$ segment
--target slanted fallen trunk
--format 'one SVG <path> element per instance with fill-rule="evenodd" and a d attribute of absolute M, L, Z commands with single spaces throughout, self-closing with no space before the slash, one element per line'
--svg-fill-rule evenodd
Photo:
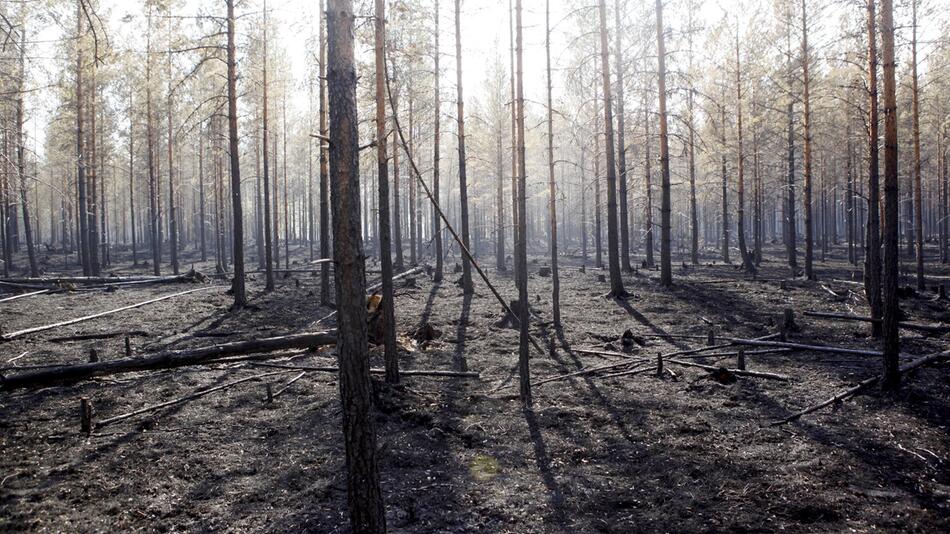
<path fill-rule="evenodd" d="M 880 323 L 882 319 L 878 319 L 850 314 L 843 314 L 805 311 L 804 315 L 813 317 L 828 318 L 853 321 L 865 322 Z M 950 325 L 939 325 L 900 321 L 897 326 L 904 329 L 923 331 L 938 334 L 950 332 Z"/>
<path fill-rule="evenodd" d="M 879 374 L 873 377 L 865 380 L 853 387 L 845 390 L 820 403 L 797 412 L 781 420 L 772 422 L 769 426 L 777 426 L 789 423 L 798 419 L 805 415 L 812 413 L 830 405 L 844 400 L 855 395 L 880 381 L 881 377 Z M 904 365 L 899 368 L 899 373 L 902 374 L 918 368 L 950 358 L 950 351 L 943 352 L 925 356 Z"/>
<path fill-rule="evenodd" d="M 73 382 L 97 376 L 111 375 L 136 371 L 164 369 L 212 362 L 223 357 L 237 355 L 276 351 L 280 350 L 313 348 L 336 343 L 336 331 L 331 331 L 299 334 L 221 344 L 193 349 L 172 350 L 141 358 L 126 358 L 110 361 L 68 365 L 19 373 L 12 376 L 0 376 L 0 390 L 11 390 L 21 388 L 35 387 L 67 382 Z"/>
<path fill-rule="evenodd" d="M 848 354 L 877 357 L 881 356 L 881 352 L 878 351 L 819 345 L 810 345 L 777 341 L 735 339 L 734 339 L 733 343 L 737 345 L 742 345 L 768 347 L 776 347 L 810 351 L 843 354 Z"/>
<path fill-rule="evenodd" d="M 711 371 L 719 371 L 723 369 L 729 373 L 739 376 L 745 376 L 785 381 L 789 380 L 789 376 L 772 373 L 753 371 L 738 369 L 722 368 L 724 367 L 703 364 L 675 359 L 664 359 L 665 362 L 687 367 L 693 367 Z"/>
<path fill-rule="evenodd" d="M 45 331 L 82 322 L 93 319 L 114 314 L 180 296 L 200 291 L 212 289 L 219 286 L 208 286 L 167 295 L 153 299 L 90 315 L 41 326 L 24 329 L 6 334 L 0 335 L 0 341 L 8 341 L 24 335 Z"/>
<path fill-rule="evenodd" d="M 442 377 L 465 378 L 479 378 L 480 374 L 476 372 L 460 371 L 432 370 L 400 370 L 400 376 L 419 376 Z M 312 366 L 289 364 L 257 363 L 251 364 L 256 366 L 289 370 L 298 370 L 310 372 L 320 372 L 335 373 L 339 371 L 339 368 L 334 366 Z M 370 374 L 385 374 L 385 369 L 371 368 Z"/>

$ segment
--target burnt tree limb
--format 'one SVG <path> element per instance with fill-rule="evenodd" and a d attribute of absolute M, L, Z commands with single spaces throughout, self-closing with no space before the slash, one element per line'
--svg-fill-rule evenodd
<path fill-rule="evenodd" d="M 226 356 L 267 352 L 290 349 L 305 349 L 336 344 L 336 331 L 323 331 L 220 344 L 192 349 L 184 349 L 161 352 L 147 357 L 129 358 L 101 362 L 67 365 L 18 373 L 14 375 L 0 377 L 0 390 L 10 390 L 74 382 L 94 377 L 139 371 L 165 369 L 213 362 Z"/>

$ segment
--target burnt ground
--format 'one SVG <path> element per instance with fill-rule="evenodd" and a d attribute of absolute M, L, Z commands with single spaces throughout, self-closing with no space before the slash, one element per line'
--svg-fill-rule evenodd
<path fill-rule="evenodd" d="M 896 398 L 871 392 L 781 428 L 767 425 L 879 372 L 879 359 L 802 351 L 748 356 L 750 369 L 787 374 L 789 383 L 745 377 L 727 385 L 708 378 L 706 371 L 671 366 L 678 379 L 646 373 L 610 378 L 591 374 L 536 386 L 534 409 L 524 410 L 517 398 L 517 330 L 495 326 L 502 313 L 486 287 L 479 282 L 475 298 L 464 299 L 451 274 L 439 287 L 421 275 L 413 288 L 397 282 L 398 328 L 403 333 L 429 321 L 443 335 L 424 348 L 416 347 L 401 358 L 404 369 L 456 369 L 463 365 L 482 374 L 480 379 L 407 377 L 394 389 L 376 381 L 379 464 L 391 532 L 596 532 L 667 531 L 950 531 L 950 377 L 945 364 L 914 372 Z M 331 374 L 309 373 L 269 405 L 263 402 L 266 381 L 278 390 L 297 373 L 269 377 L 108 426 L 87 437 L 79 431 L 79 397 L 92 400 L 98 420 L 272 369 L 244 363 L 117 375 L 60 387 L 0 394 L 0 531 L 347 531 L 338 385 Z M 539 264 L 531 265 L 530 288 L 534 334 L 554 353 L 531 359 L 534 380 L 620 360 L 576 352 L 575 348 L 615 348 L 624 329 L 645 338 L 636 352 L 649 356 L 704 344 L 705 339 L 645 337 L 655 334 L 706 335 L 711 323 L 719 336 L 755 337 L 774 332 L 783 308 L 794 308 L 800 328 L 793 341 L 873 348 L 866 324 L 802 317 L 802 310 L 866 313 L 851 267 L 840 257 L 816 267 L 821 283 L 789 280 L 775 248 L 754 281 L 729 265 L 675 266 L 676 287 L 662 290 L 654 270 L 624 275 L 631 298 L 624 304 L 600 297 L 607 289 L 595 268 L 579 271 L 580 260 L 566 258 L 561 280 L 563 331 L 550 326 L 549 279 L 537 275 Z M 123 339 L 50 342 L 63 335 L 142 330 L 148 334 L 131 337 L 136 354 L 302 331 L 332 310 L 318 304 L 319 279 L 303 273 L 279 278 L 277 291 L 264 295 L 261 274 L 248 282 L 252 308 L 229 314 L 225 286 L 1 344 L 2 367 L 84 362 L 91 347 L 107 360 L 124 354 Z M 37 296 L 0 304 L 0 324 L 5 332 L 110 309 L 189 288 L 180 284 Z M 950 306 L 929 292 L 904 299 L 904 309 L 914 321 L 950 323 Z M 947 338 L 906 332 L 902 350 L 915 355 L 947 349 Z M 332 353 L 325 351 L 294 358 L 294 363 L 332 365 Z M 490 271 L 505 295 L 514 295 L 511 276 Z M 948 268 L 927 267 L 948 282 Z M 383 365 L 374 350 L 373 366 Z"/>

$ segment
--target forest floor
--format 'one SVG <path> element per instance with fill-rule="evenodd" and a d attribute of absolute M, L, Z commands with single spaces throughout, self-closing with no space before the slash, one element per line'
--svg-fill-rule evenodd
<path fill-rule="evenodd" d="M 896 398 L 872 392 L 783 427 L 768 424 L 880 372 L 880 358 L 800 351 L 747 356 L 749 369 L 789 375 L 789 382 L 744 377 L 722 384 L 702 370 L 669 365 L 678 378 L 657 378 L 652 372 L 609 378 L 594 373 L 535 386 L 533 409 L 524 409 L 517 398 L 517 330 L 495 325 L 503 313 L 485 285 L 477 280 L 475 298 L 465 298 L 454 282 L 452 259 L 441 286 L 420 275 L 413 286 L 396 282 L 398 331 L 404 334 L 428 322 L 442 334 L 424 347 L 410 346 L 400 361 L 404 369 L 467 369 L 481 373 L 480 379 L 405 377 L 397 388 L 376 382 L 379 465 L 391 532 L 870 531 L 950 531 L 950 378 L 946 364 L 913 372 Z M 0 532 L 122 531 L 347 532 L 346 487 L 338 387 L 333 374 L 308 373 L 271 404 L 263 403 L 267 379 L 277 391 L 297 373 L 267 377 L 84 434 L 79 429 L 79 398 L 91 399 L 97 420 L 271 370 L 245 362 L 116 375 L 62 386 L 0 394 Z M 554 354 L 534 354 L 530 370 L 535 381 L 622 359 L 582 353 L 576 349 L 619 350 L 621 334 L 628 329 L 642 338 L 633 355 L 648 356 L 705 345 L 705 334 L 751 338 L 775 332 L 784 308 L 793 308 L 800 328 L 791 341 L 875 349 L 867 324 L 802 316 L 804 310 L 866 314 L 857 272 L 836 248 L 833 261 L 815 263 L 820 283 L 790 278 L 775 247 L 754 280 L 728 264 L 674 265 L 675 287 L 662 289 L 655 270 L 624 274 L 628 301 L 604 300 L 607 284 L 599 281 L 600 269 L 579 270 L 580 259 L 564 258 L 561 276 L 563 330 L 550 324 L 550 279 L 537 274 L 543 258 L 529 266 L 534 336 Z M 105 360 L 124 356 L 123 338 L 56 342 L 52 338 L 75 334 L 143 331 L 130 339 L 136 354 L 320 329 L 312 324 L 333 310 L 319 305 L 319 278 L 302 273 L 279 278 L 275 292 L 263 293 L 263 275 L 253 274 L 249 283 L 250 308 L 232 314 L 225 290 L 199 292 L 0 344 L 4 374 L 33 365 L 84 362 L 91 347 Z M 177 284 L 34 296 L 0 304 L 0 327 L 7 332 L 110 309 L 191 288 Z M 950 323 L 950 302 L 929 291 L 903 300 L 906 315 L 918 322 Z M 903 331 L 902 351 L 916 356 L 946 349 L 950 338 Z M 294 358 L 295 365 L 334 365 L 331 349 Z M 488 270 L 505 296 L 515 296 L 511 275 Z M 927 265 L 935 280 L 950 281 L 948 267 Z M 663 334 L 694 335 L 696 339 L 650 337 Z M 373 367 L 383 366 L 379 349 L 373 350 Z M 736 366 L 732 355 L 718 365 Z M 716 357 L 692 360 L 713 365 Z"/>

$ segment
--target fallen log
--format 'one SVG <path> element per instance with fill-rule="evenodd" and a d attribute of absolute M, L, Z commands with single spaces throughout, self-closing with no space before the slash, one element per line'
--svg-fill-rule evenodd
<path fill-rule="evenodd" d="M 50 293 L 53 289 L 40 289 L 42 290 L 33 291 L 16 295 L 11 296 L 0 299 L 0 303 L 7 302 L 23 298 L 25 298 L 42 294 Z"/>
<path fill-rule="evenodd" d="M 730 351 L 732 352 L 711 353 L 699 354 L 686 356 L 687 359 L 702 358 L 720 358 L 738 356 L 741 351 Z M 786 348 L 773 348 L 775 349 L 752 350 L 742 351 L 746 356 L 753 355 L 760 355 L 792 352 L 792 349 Z"/>
<path fill-rule="evenodd" d="M 812 413 L 830 405 L 844 400 L 855 395 L 867 388 L 877 383 L 881 380 L 881 376 L 878 375 L 860 382 L 858 385 L 847 389 L 818 404 L 799 411 L 781 420 L 772 422 L 769 426 L 777 426 L 789 423 L 798 419 L 805 415 Z M 929 364 L 937 363 L 942 360 L 950 358 L 950 351 L 945 351 L 917 359 L 904 365 L 899 368 L 899 373 L 902 374 Z"/>
<path fill-rule="evenodd" d="M 746 370 L 725 368 L 718 366 L 709 365 L 669 358 L 665 360 L 665 362 L 687 367 L 692 367 L 699 368 L 710 371 L 717 371 L 724 369 L 730 373 L 739 376 L 746 376 L 784 381 L 788 381 L 789 377 L 785 375 L 765 372 L 752 371 Z"/>
<path fill-rule="evenodd" d="M 817 345 L 809 345 L 794 343 L 777 341 L 757 340 L 734 339 L 733 343 L 739 345 L 787 348 L 801 350 L 842 354 L 852 354 L 856 355 L 877 357 L 883 355 L 878 351 L 829 346 Z"/>
<path fill-rule="evenodd" d="M 207 286 L 164 296 L 111 310 L 56 323 L 24 329 L 6 334 L 0 335 L 0 341 L 8 341 L 24 335 L 40 332 L 74 324 L 85 321 L 109 315 L 155 303 L 176 297 L 192 293 L 222 287 L 220 286 Z"/>
<path fill-rule="evenodd" d="M 131 412 L 103 420 L 95 423 L 94 428 L 98 429 L 114 423 L 134 417 L 138 415 L 182 403 L 191 400 L 247 382 L 253 380 L 257 380 L 271 376 L 288 373 L 290 371 L 276 371 L 257 375 L 233 381 L 219 386 L 204 390 L 199 391 L 179 398 L 153 405 L 147 406 Z"/>
<path fill-rule="evenodd" d="M 609 356 L 629 359 L 636 358 L 636 357 L 630 354 L 612 351 L 599 350 L 589 349 L 584 349 L 576 348 L 572 351 L 584 354 L 589 354 L 601 356 Z"/>
<path fill-rule="evenodd" d="M 422 376 L 445 377 L 470 378 L 480 378 L 480 374 L 476 372 L 466 372 L 435 370 L 404 370 L 400 369 L 400 376 Z M 339 371 L 339 368 L 334 366 L 316 366 L 294 365 L 263 363 L 252 363 L 251 365 L 255 366 L 291 370 L 298 370 L 312 372 L 322 372 L 335 373 Z M 385 369 L 371 368 L 370 374 L 385 374 Z"/>
<path fill-rule="evenodd" d="M 582 369 L 578 371 L 562 375 L 552 377 L 537 381 L 532 384 L 534 386 L 539 386 L 544 384 L 569 378 L 597 372 L 605 370 L 615 369 L 632 365 L 638 365 L 648 360 L 645 357 L 637 360 L 631 359 L 622 362 Z"/>
<path fill-rule="evenodd" d="M 880 323 L 881 319 L 874 318 L 850 314 L 844 314 L 806 311 L 803 315 L 814 317 L 827 318 L 874 323 Z M 923 331 L 934 333 L 943 333 L 950 332 L 950 325 L 938 325 L 899 321 L 898 326 L 905 329 Z"/>
<path fill-rule="evenodd" d="M 319 332 L 299 334 L 220 344 L 193 349 L 179 349 L 139 358 L 126 358 L 101 362 L 66 365 L 40 370 L 24 372 L 9 376 L 0 376 L 0 390 L 9 390 L 53 384 L 73 382 L 97 376 L 111 375 L 135 371 L 164 369 L 191 365 L 212 363 L 225 356 L 292 349 L 308 349 L 336 343 L 336 331 Z"/>

